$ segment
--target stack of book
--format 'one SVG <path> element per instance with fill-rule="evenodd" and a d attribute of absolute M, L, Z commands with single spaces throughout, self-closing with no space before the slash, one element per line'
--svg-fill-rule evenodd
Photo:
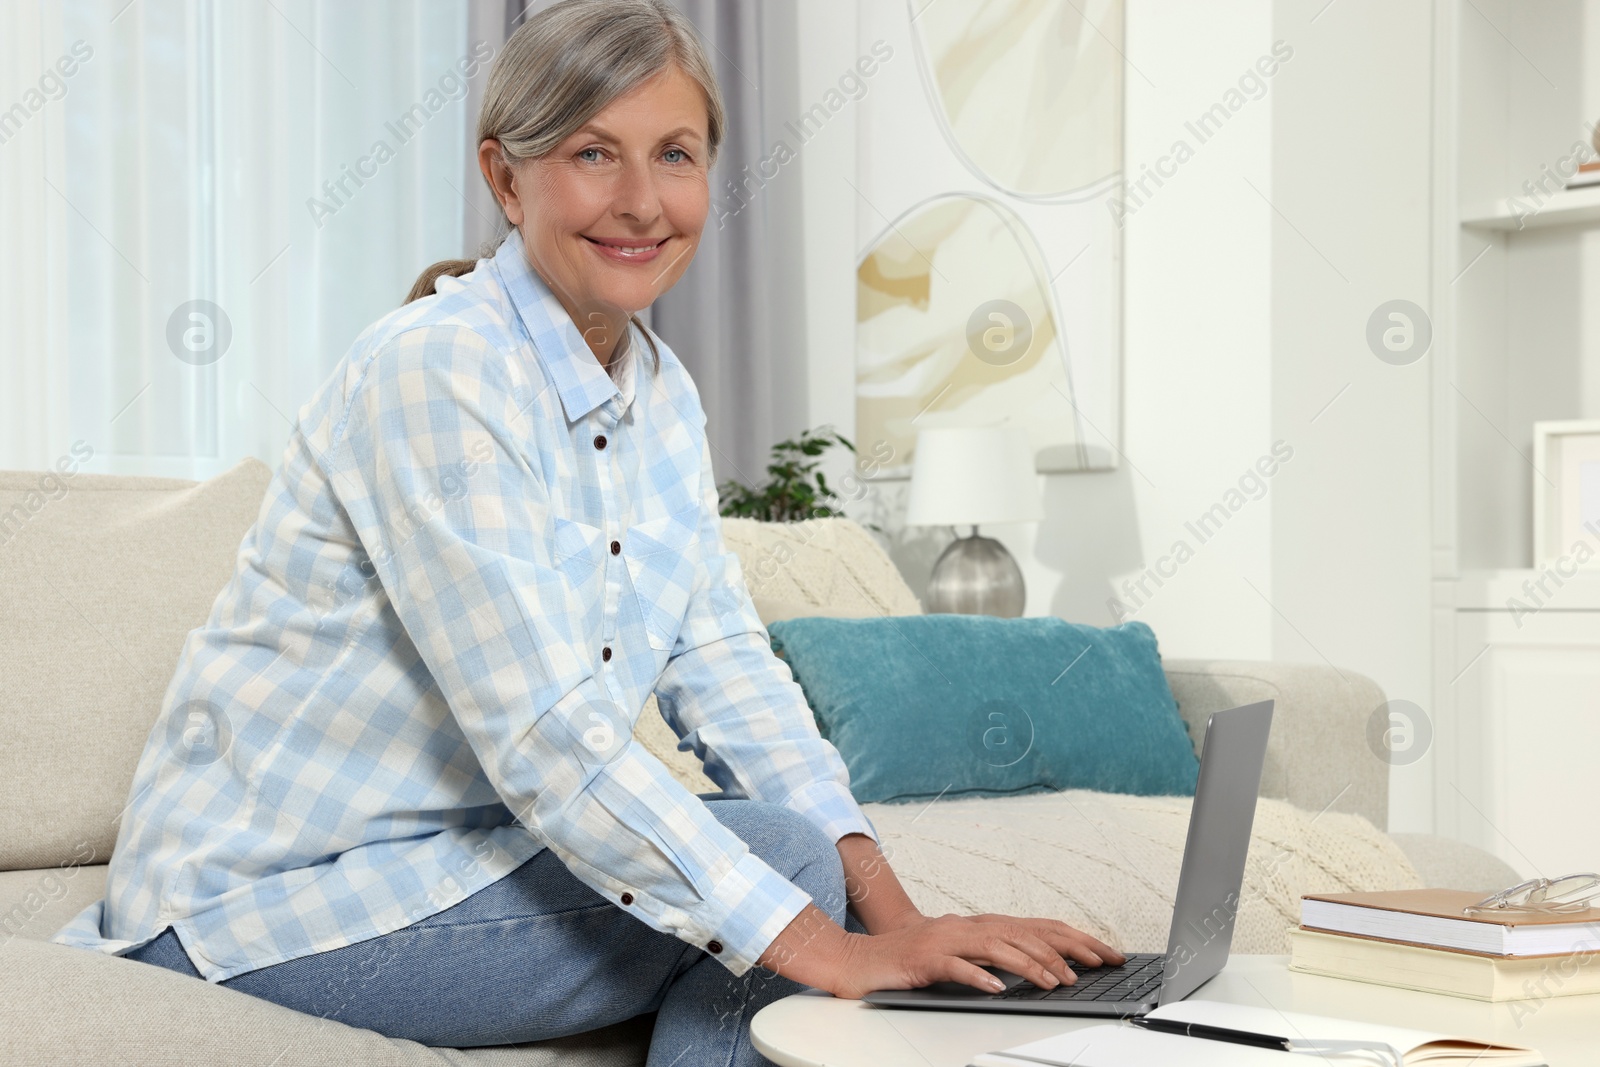
<path fill-rule="evenodd" d="M 1483 898 L 1479 893 L 1434 889 L 1303 896 L 1300 928 L 1291 931 L 1291 970 L 1488 1001 L 1507 1001 L 1600 992 L 1600 907 L 1570 913 L 1502 912 L 1465 912 Z"/>
<path fill-rule="evenodd" d="M 1570 189 L 1584 187 L 1600 183 L 1600 161 L 1581 164 L 1576 173 L 1566 181 L 1566 188 Z"/>

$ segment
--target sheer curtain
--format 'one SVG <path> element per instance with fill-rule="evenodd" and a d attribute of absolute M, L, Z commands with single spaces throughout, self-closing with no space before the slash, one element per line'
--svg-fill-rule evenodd
<path fill-rule="evenodd" d="M 6 73 L 0 123 L 0 467 L 43 468 L 82 441 L 95 452 L 88 470 L 206 478 L 250 455 L 276 465 L 293 419 L 361 329 L 400 302 L 417 272 L 431 261 L 460 254 L 463 242 L 462 152 L 469 81 L 481 81 L 500 42 L 471 41 L 464 6 L 411 0 L 227 2 L 220 0 L 27 0 L 0 5 L 0 60 Z"/>

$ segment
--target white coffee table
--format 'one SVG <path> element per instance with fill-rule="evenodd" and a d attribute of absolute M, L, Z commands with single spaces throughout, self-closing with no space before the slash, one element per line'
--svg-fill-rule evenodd
<path fill-rule="evenodd" d="M 1552 1067 L 1600 1067 L 1600 994 L 1550 998 L 1542 1002 L 1489 1003 L 1289 972 L 1286 956 L 1234 956 L 1221 974 L 1196 993 L 1194 997 L 1427 1029 L 1538 1048 Z M 1060 1017 L 879 1008 L 854 1000 L 836 999 L 821 991 L 811 990 L 768 1005 L 751 1022 L 755 1047 L 780 1067 L 965 1067 L 975 1053 L 1004 1048 L 1103 1021 Z"/>

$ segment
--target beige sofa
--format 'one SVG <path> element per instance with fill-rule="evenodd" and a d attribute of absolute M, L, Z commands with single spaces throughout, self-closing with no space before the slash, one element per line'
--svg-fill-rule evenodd
<path fill-rule="evenodd" d="M 295 1065 L 372 1064 L 638 1065 L 645 1060 L 651 1017 L 569 1039 L 496 1049 L 432 1049 L 312 1017 L 159 968 L 47 943 L 60 925 L 100 894 L 131 776 L 187 632 L 202 621 L 230 573 L 240 538 L 255 518 L 270 471 L 248 460 L 209 483 L 85 475 L 53 480 L 40 473 L 0 473 L 0 800 L 0 1062 Z M 1279 703 L 1236 949 L 1280 951 L 1296 894 L 1313 888 L 1508 883 L 1513 873 L 1487 855 L 1436 838 L 1397 843 L 1383 833 L 1387 769 L 1365 746 L 1365 723 L 1382 694 L 1369 682 L 1319 667 L 1174 661 L 1167 672 L 1186 720 L 1195 725 L 1211 710 L 1272 695 Z M 1135 949 L 1163 948 L 1187 801 L 1063 792 L 1041 796 L 866 807 L 897 870 L 924 911 L 989 910 L 1058 915 Z M 916 600 L 866 533 L 843 519 L 782 527 L 731 521 L 726 526 L 765 618 L 806 613 L 860 614 L 916 611 Z M 650 707 L 639 734 L 696 791 L 715 789 Z"/>

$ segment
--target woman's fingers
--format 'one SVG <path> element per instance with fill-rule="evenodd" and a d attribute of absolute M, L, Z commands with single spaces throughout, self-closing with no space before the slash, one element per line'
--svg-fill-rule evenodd
<path fill-rule="evenodd" d="M 1039 918 L 1022 918 L 996 914 L 971 916 L 971 921 L 1018 923 L 1028 927 L 1046 940 L 1060 953 L 1093 968 L 1102 964 L 1119 965 L 1127 960 L 1124 954 L 1101 941 L 1059 920 Z"/>
<path fill-rule="evenodd" d="M 935 980 L 948 980 L 963 983 L 987 993 L 998 993 L 1003 986 L 997 984 L 998 978 L 982 967 L 958 956 L 945 957 L 943 974 L 936 976 Z"/>
<path fill-rule="evenodd" d="M 1050 920 L 1033 920 L 1016 923 L 1038 938 L 1060 957 L 1069 957 L 1088 967 L 1099 967 L 1106 960 L 1088 946 L 1093 941 L 1064 925 Z"/>
<path fill-rule="evenodd" d="M 1103 964 L 1120 965 L 1126 961 L 1125 955 L 1095 938 L 1062 923 L 1047 920 L 1047 925 L 1040 934 L 1060 951 L 1076 960 L 1089 966 L 1099 966 Z"/>
<path fill-rule="evenodd" d="M 1041 988 L 1050 989 L 1063 984 L 1063 980 L 1055 973 L 1028 953 L 1003 938 L 996 935 L 981 941 L 979 951 L 982 962 L 999 967 L 1021 976 Z"/>
<path fill-rule="evenodd" d="M 1063 984 L 1075 984 L 1076 975 L 1066 958 L 1066 954 L 1035 930 L 1026 925 L 1019 928 L 1021 939 L 1015 942 L 1043 965 Z"/>
<path fill-rule="evenodd" d="M 1016 923 L 973 923 L 970 932 L 976 939 L 976 951 L 981 953 L 985 962 L 1002 967 L 1026 978 L 1043 988 L 1051 988 L 1058 984 L 1075 984 L 1076 977 L 1061 955 L 1047 943 Z"/>

